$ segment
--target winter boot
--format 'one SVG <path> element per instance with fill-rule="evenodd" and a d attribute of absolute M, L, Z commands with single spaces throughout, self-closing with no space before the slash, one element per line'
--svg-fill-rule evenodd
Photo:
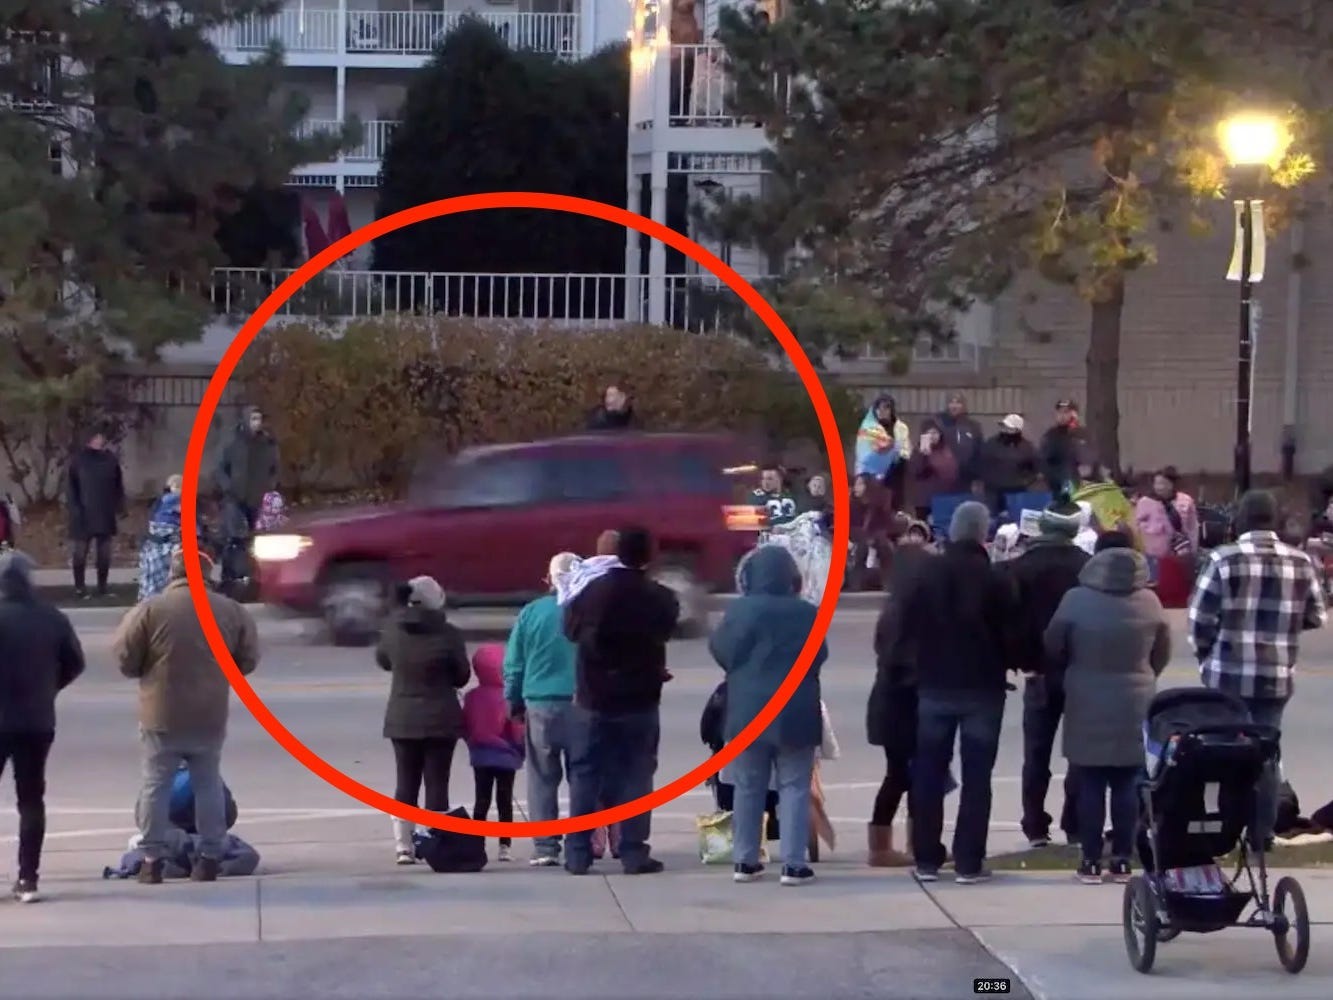
<path fill-rule="evenodd" d="M 893 828 L 889 826 L 877 826 L 872 824 L 867 827 L 869 852 L 868 861 L 870 867 L 881 868 L 906 867 L 911 865 L 911 858 L 894 848 Z"/>

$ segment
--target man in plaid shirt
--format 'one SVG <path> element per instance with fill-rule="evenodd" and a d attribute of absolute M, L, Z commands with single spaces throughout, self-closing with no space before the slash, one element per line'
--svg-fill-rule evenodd
<path fill-rule="evenodd" d="M 1189 639 L 1199 663 L 1203 685 L 1239 697 L 1248 705 L 1253 722 L 1280 730 L 1283 711 L 1291 695 L 1300 633 L 1324 626 L 1327 614 L 1322 588 L 1312 561 L 1304 552 L 1280 541 L 1276 532 L 1279 518 L 1277 502 L 1269 492 L 1253 491 L 1242 496 L 1236 514 L 1237 541 L 1213 550 L 1195 585 L 1189 608 Z M 1257 824 L 1251 832 L 1252 848 L 1268 841 L 1276 816 L 1279 776 L 1275 765 L 1264 774 L 1259 787 Z"/>

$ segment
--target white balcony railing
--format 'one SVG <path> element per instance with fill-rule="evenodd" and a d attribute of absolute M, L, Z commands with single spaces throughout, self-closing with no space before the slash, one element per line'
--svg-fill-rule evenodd
<path fill-rule="evenodd" d="M 421 272 L 383 272 L 330 269 L 295 294 L 278 312 L 280 316 L 326 320 L 387 317 L 396 315 L 470 318 L 586 329 L 605 329 L 631 322 L 649 322 L 651 277 L 642 276 L 583 274 L 480 274 Z M 734 331 L 740 302 L 714 278 L 694 275 L 673 275 L 665 277 L 665 326 L 702 333 Z M 215 271 L 210 293 L 215 312 L 239 321 L 253 311 L 292 271 L 229 268 Z M 914 362 L 974 366 L 978 356 L 973 345 L 957 342 L 938 347 L 923 343 L 912 352 Z M 747 279 L 755 284 L 765 279 L 751 276 Z"/>
<path fill-rule="evenodd" d="M 338 51 L 338 11 L 325 9 L 285 9 L 269 17 L 252 16 L 241 21 L 218 28 L 212 35 L 213 42 L 220 51 L 259 52 L 267 48 L 272 41 L 278 41 L 287 53 L 332 53 Z"/>
<path fill-rule="evenodd" d="M 632 60 L 631 115 L 633 128 L 650 129 L 661 114 L 668 120 L 661 123 L 679 127 L 755 126 L 756 124 L 737 115 L 732 100 L 734 86 L 731 80 L 724 45 L 707 44 L 646 47 L 636 52 Z M 788 99 L 790 83 L 787 77 L 774 74 L 772 81 L 773 93 L 784 101 Z"/>
<path fill-rule="evenodd" d="M 252 17 L 214 32 L 213 41 L 220 51 L 260 52 L 276 39 L 288 53 L 337 53 L 341 50 L 358 55 L 430 55 L 449 33 L 469 17 L 475 17 L 491 25 L 502 38 L 514 47 L 567 56 L 579 50 L 579 13 L 428 11 L 347 11 L 345 39 L 339 39 L 337 10 L 297 10 L 288 8 L 270 17 Z"/>
<path fill-rule="evenodd" d="M 360 163 L 377 163 L 382 160 L 393 132 L 400 122 L 392 120 L 370 120 L 362 124 L 362 139 L 357 145 L 345 151 L 343 157 L 347 162 Z M 322 134 L 339 134 L 343 124 L 335 120 L 323 119 L 307 119 L 300 124 L 297 131 L 299 136 L 306 137 Z"/>
<path fill-rule="evenodd" d="M 649 278 L 641 276 L 582 274 L 484 274 L 421 272 L 386 272 L 330 269 L 300 291 L 279 310 L 278 315 L 316 319 L 376 318 L 397 315 L 434 316 L 599 328 L 615 326 L 627 321 L 647 322 Z M 704 332 L 725 326 L 727 312 L 717 297 L 717 286 L 691 276 L 667 277 L 667 324 Z M 210 295 L 216 312 L 240 319 L 252 312 L 292 270 L 228 269 L 215 270 Z"/>

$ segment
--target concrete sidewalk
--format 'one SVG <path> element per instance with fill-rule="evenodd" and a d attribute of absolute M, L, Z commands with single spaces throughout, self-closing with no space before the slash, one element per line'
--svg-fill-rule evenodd
<path fill-rule="evenodd" d="M 606 862 L 591 877 L 573 878 L 559 870 L 495 863 L 478 875 L 449 876 L 365 863 L 384 854 L 384 846 L 329 843 L 280 848 L 255 877 L 206 885 L 171 883 L 158 887 L 64 875 L 42 881 L 47 901 L 31 907 L 0 903 L 0 996 L 180 996 L 207 980 L 209 996 L 423 996 L 423 975 L 431 969 L 435 995 L 493 997 L 955 997 L 969 995 L 974 977 L 1011 977 L 1014 995 L 1069 1000 L 1208 996 L 1212 1000 L 1333 996 L 1333 949 L 1317 944 L 1303 976 L 1282 972 L 1268 932 L 1236 929 L 1209 936 L 1185 936 L 1160 948 L 1156 974 L 1141 977 L 1128 966 L 1121 934 L 1121 886 L 1081 887 L 1066 873 L 1001 873 L 991 884 L 967 887 L 945 882 L 922 888 L 903 871 L 873 871 L 846 860 L 818 865 L 819 881 L 798 891 L 767 882 L 735 886 L 725 866 L 704 868 L 680 852 L 663 855 L 670 868 L 660 876 L 627 877 Z M 1294 871 L 1306 890 L 1318 942 L 1333 920 L 1333 870 Z"/>

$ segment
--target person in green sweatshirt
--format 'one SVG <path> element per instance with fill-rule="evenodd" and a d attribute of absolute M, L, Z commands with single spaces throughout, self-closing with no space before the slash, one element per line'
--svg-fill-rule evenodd
<path fill-rule="evenodd" d="M 551 591 L 522 608 L 508 637 L 503 669 L 504 690 L 511 717 L 526 721 L 526 774 L 530 820 L 538 822 L 559 819 L 559 785 L 567 771 L 574 728 L 570 723 L 576 676 L 576 654 L 574 645 L 563 634 L 563 609 L 558 605 L 556 591 L 562 580 L 580 560 L 576 554 L 563 552 L 551 558 L 546 581 Z M 533 867 L 560 865 L 561 837 L 536 838 Z"/>

